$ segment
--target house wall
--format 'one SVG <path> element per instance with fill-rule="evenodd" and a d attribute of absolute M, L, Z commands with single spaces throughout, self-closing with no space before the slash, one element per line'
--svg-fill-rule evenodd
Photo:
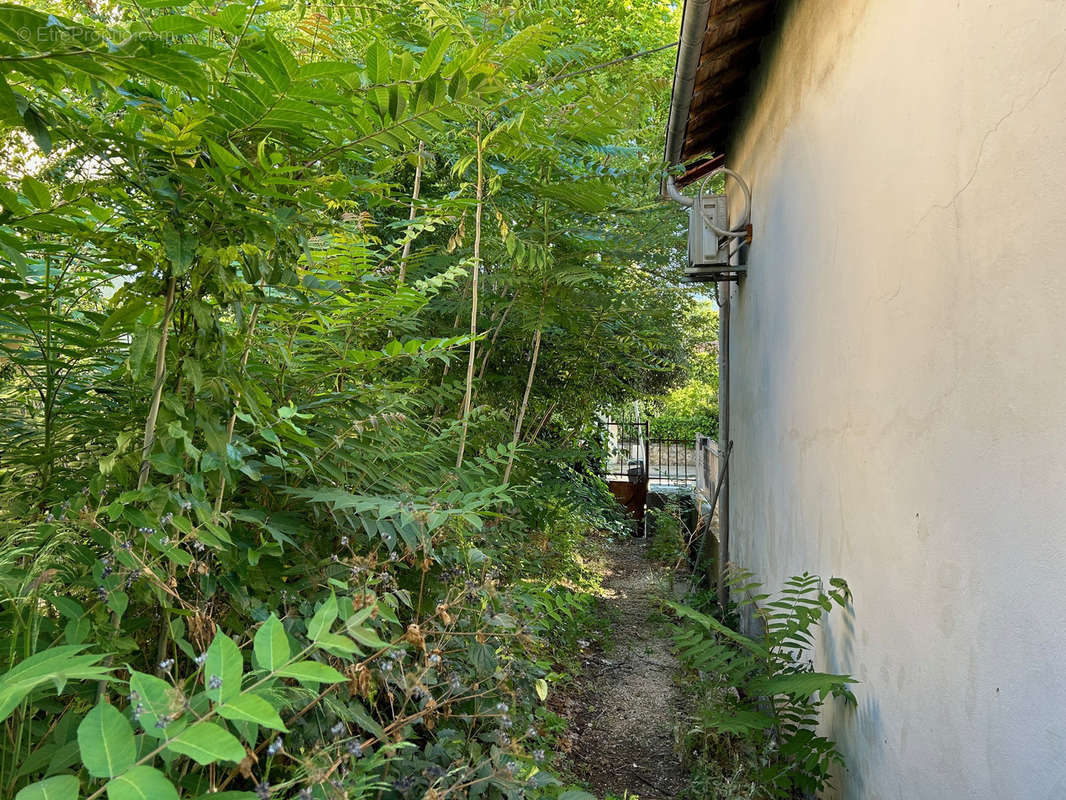
<path fill-rule="evenodd" d="M 1066 1 L 798 0 L 788 8 L 729 162 L 750 180 L 755 194 L 748 277 L 732 291 L 732 556 L 777 588 L 786 576 L 805 570 L 848 579 L 855 597 L 852 609 L 835 612 L 818 648 L 817 666 L 856 675 L 858 707 L 832 709 L 825 728 L 841 742 L 848 764 L 836 791 L 849 800 L 937 798 L 1065 798 L 1066 794 L 1066 73 Z"/>

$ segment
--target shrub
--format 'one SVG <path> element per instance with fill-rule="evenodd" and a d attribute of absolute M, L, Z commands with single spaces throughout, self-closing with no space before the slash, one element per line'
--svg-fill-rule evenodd
<path fill-rule="evenodd" d="M 848 675 L 816 672 L 806 656 L 813 644 L 813 631 L 834 605 L 844 607 L 851 595 L 844 579 L 831 578 L 829 591 L 821 590 L 821 578 L 806 573 L 790 578 L 777 598 L 759 593 L 759 585 L 746 570 L 733 569 L 730 580 L 733 591 L 742 598 L 734 608 L 734 612 L 750 612 L 762 627 L 762 636 L 754 638 L 689 605 L 667 601 L 680 620 L 674 636 L 683 664 L 699 677 L 701 698 L 712 700 L 699 707 L 698 722 L 687 729 L 687 744 L 706 754 L 723 752 L 723 742 L 736 744 L 724 748 L 730 754 L 746 751 L 757 755 L 746 760 L 763 792 L 771 798 L 790 798 L 814 793 L 827 787 L 832 765 L 844 763 L 833 741 L 814 732 L 821 706 L 832 696 L 851 704 L 856 701 L 848 685 L 856 681 Z"/>

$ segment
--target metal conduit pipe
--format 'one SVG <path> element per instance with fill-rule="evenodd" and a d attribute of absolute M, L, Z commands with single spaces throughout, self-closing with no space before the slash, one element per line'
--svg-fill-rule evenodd
<path fill-rule="evenodd" d="M 684 207 L 692 207 L 695 203 L 695 198 L 686 196 L 680 193 L 672 176 L 667 176 L 665 183 L 666 195 L 672 200 Z"/>
<path fill-rule="evenodd" d="M 682 18 L 681 35 L 675 67 L 665 149 L 665 160 L 671 167 L 680 161 L 687 123 L 711 0 L 685 0 Z M 695 201 L 680 194 L 672 178 L 667 178 L 663 187 L 663 194 L 686 207 L 691 207 Z"/>

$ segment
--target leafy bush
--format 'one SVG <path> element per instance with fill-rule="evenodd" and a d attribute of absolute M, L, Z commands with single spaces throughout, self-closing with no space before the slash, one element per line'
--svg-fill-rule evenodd
<path fill-rule="evenodd" d="M 694 441 L 698 435 L 718 437 L 718 410 L 716 389 L 707 383 L 693 382 L 670 392 L 658 403 L 654 414 L 649 417 L 649 434 L 654 438 L 665 438 L 684 439 Z"/>
<path fill-rule="evenodd" d="M 806 573 L 790 578 L 777 598 L 759 592 L 760 587 L 749 572 L 734 568 L 729 578 L 734 596 L 742 597 L 734 610 L 751 613 L 762 626 L 762 636 L 756 639 L 689 605 L 666 601 L 681 619 L 674 637 L 683 663 L 699 677 L 701 699 L 707 701 L 699 708 L 698 721 L 686 734 L 686 749 L 702 752 L 704 762 L 720 759 L 723 753 L 749 768 L 762 793 L 771 798 L 807 796 L 826 788 L 833 763 L 844 765 L 834 742 L 815 733 L 820 708 L 830 696 L 852 704 L 856 701 L 848 685 L 856 681 L 851 676 L 816 672 L 806 655 L 813 646 L 814 630 L 834 605 L 845 607 L 851 596 L 845 580 L 833 577 L 828 591 L 821 590 L 821 578 Z"/>
<path fill-rule="evenodd" d="M 0 187 L 0 553 L 0 796 L 21 800 L 152 797 L 281 798 L 503 796 L 559 790 L 538 764 L 536 718 L 548 684 L 547 654 L 581 622 L 538 594 L 581 571 L 574 552 L 587 528 L 609 522 L 601 487 L 572 472 L 569 447 L 600 401 L 661 384 L 679 357 L 678 314 L 685 301 L 671 285 L 672 231 L 641 243 L 643 264 L 665 274 L 633 277 L 631 243 L 657 211 L 639 210 L 656 169 L 632 138 L 641 91 L 586 69 L 612 42 L 575 42 L 563 7 L 377 0 L 320 12 L 304 5 L 236 1 L 215 9 L 179 3 L 68 4 L 69 16 L 44 1 L 0 8 L 0 120 L 5 176 Z M 583 113 L 592 96 L 609 112 Z"/>
<path fill-rule="evenodd" d="M 650 537 L 647 550 L 647 557 L 676 569 L 688 561 L 691 534 L 684 522 L 677 503 L 668 501 L 663 508 L 653 508 L 648 510 L 648 529 Z"/>

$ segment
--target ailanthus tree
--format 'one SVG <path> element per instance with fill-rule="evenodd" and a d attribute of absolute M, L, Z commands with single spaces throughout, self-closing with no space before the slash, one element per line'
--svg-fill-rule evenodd
<path fill-rule="evenodd" d="M 525 783 L 555 791 L 527 751 L 540 734 L 524 728 L 546 688 L 536 655 L 552 623 L 536 616 L 547 595 L 502 580 L 530 568 L 518 543 L 562 508 L 597 509 L 588 487 L 568 473 L 568 450 L 603 403 L 663 385 L 676 370 L 682 297 L 676 292 L 672 221 L 654 203 L 658 155 L 647 151 L 646 104 L 663 87 L 620 85 L 601 65 L 618 57 L 613 39 L 572 30 L 563 10 L 546 3 L 382 2 L 327 4 L 151 2 L 66 5 L 0 5 L 0 113 L 7 178 L 0 187 L 0 534 L 0 619 L 9 635 L 0 658 L 0 794 L 31 798 L 198 797 L 224 788 L 244 797 L 333 797 L 341 793 L 510 795 Z"/>

